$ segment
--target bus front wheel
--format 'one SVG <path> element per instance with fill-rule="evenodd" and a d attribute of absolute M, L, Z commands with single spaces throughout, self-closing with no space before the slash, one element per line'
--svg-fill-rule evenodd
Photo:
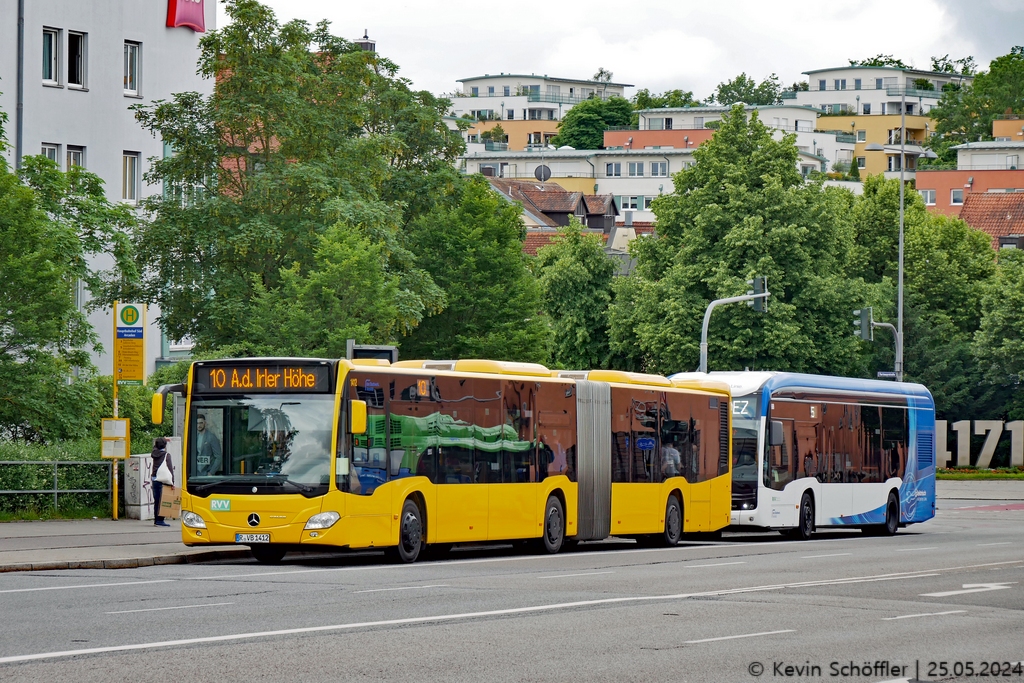
<path fill-rule="evenodd" d="M 423 526 L 419 506 L 411 499 L 407 499 L 404 504 L 400 518 L 399 538 L 397 547 L 387 549 L 388 553 L 393 560 L 404 563 L 411 563 L 416 561 L 420 554 L 423 544 Z"/>
<path fill-rule="evenodd" d="M 814 530 L 814 502 L 810 493 L 804 493 L 801 500 L 798 524 L 797 528 L 793 530 L 793 536 L 799 540 L 805 540 L 810 538 Z"/>
<path fill-rule="evenodd" d="M 544 550 L 550 554 L 558 553 L 561 549 L 564 542 L 565 522 L 563 505 L 557 496 L 550 495 L 545 506 L 545 512 L 543 542 Z"/>

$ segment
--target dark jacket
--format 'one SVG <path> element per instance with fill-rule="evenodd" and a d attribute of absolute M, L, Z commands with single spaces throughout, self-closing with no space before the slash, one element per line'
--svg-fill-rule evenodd
<path fill-rule="evenodd" d="M 173 477 L 174 472 L 172 460 L 170 458 L 165 449 L 160 449 L 154 448 L 151 454 L 153 460 L 152 477 L 155 477 L 161 465 L 166 459 L 167 465 Z"/>

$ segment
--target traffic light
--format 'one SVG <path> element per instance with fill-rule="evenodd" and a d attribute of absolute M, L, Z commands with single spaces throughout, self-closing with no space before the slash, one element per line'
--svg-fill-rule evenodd
<path fill-rule="evenodd" d="M 753 279 L 747 280 L 747 284 L 752 287 L 747 291 L 747 295 L 751 295 L 764 294 L 767 290 L 767 281 L 766 277 L 754 277 Z M 747 302 L 748 306 L 752 307 L 755 312 L 767 312 L 767 297 L 760 297 Z"/>
<path fill-rule="evenodd" d="M 873 340 L 873 307 L 866 307 L 859 309 L 853 311 L 855 317 L 853 322 L 855 335 L 865 341 L 869 341 Z"/>

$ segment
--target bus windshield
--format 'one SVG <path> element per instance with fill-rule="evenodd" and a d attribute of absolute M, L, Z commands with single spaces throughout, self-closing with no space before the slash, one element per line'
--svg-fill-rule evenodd
<path fill-rule="evenodd" d="M 203 496 L 215 493 L 301 494 L 311 496 L 326 493 L 329 484 L 334 397 L 329 395 L 283 394 L 259 394 L 227 397 L 196 397 L 192 398 L 189 425 L 186 487 L 190 493 Z"/>
<path fill-rule="evenodd" d="M 759 396 L 756 394 L 734 397 L 732 402 L 733 452 L 733 509 L 756 509 L 756 500 L 758 476 L 757 455 L 758 434 L 761 422 L 759 407 Z"/>

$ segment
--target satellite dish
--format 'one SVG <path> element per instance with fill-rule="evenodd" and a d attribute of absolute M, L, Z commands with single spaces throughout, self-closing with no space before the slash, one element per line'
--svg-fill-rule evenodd
<path fill-rule="evenodd" d="M 535 170 L 535 178 L 539 181 L 544 182 L 551 178 L 551 172 L 550 168 L 546 165 L 539 165 Z"/>

